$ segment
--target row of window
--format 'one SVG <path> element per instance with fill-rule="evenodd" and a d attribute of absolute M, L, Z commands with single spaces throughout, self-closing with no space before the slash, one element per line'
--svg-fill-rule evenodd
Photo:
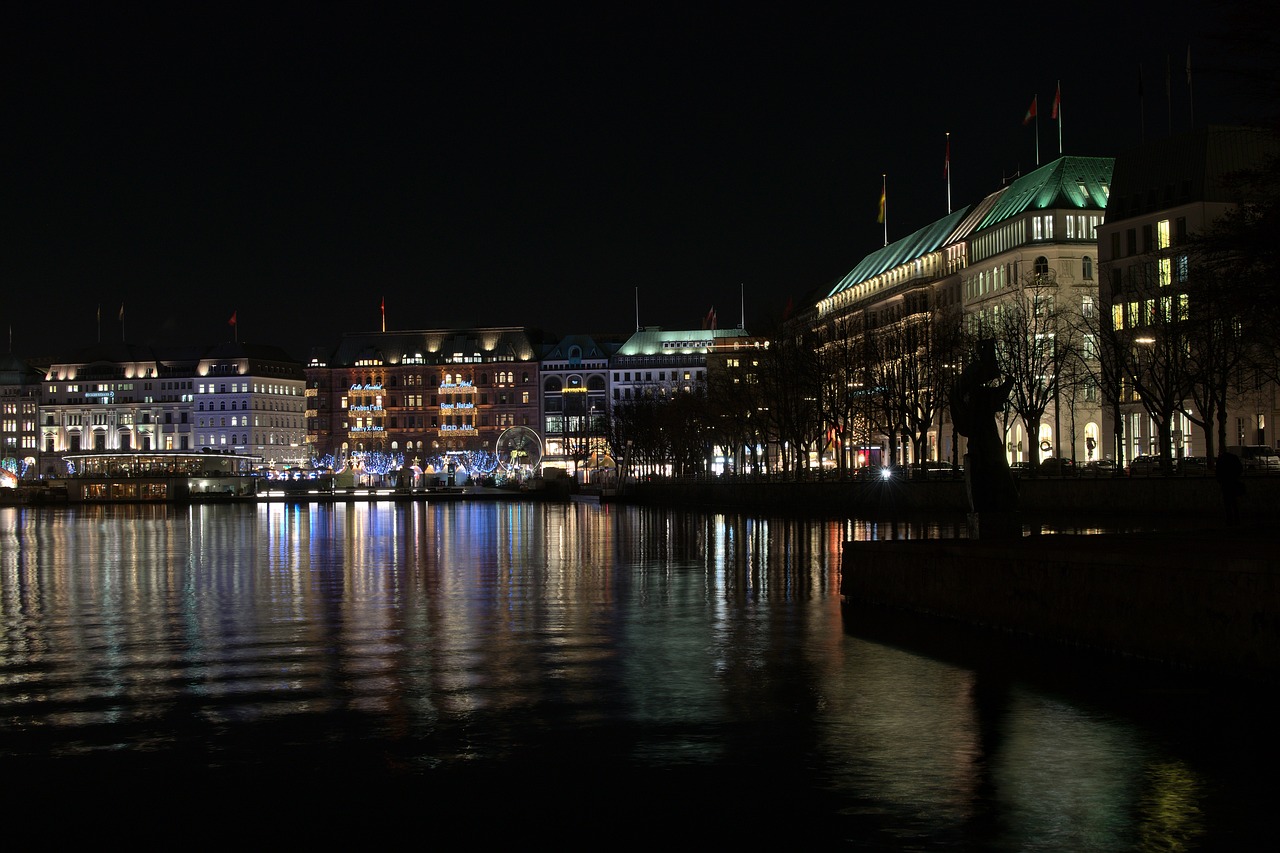
<path fill-rule="evenodd" d="M 1167 249 L 1175 245 L 1182 245 L 1187 240 L 1187 222 L 1185 217 L 1179 217 L 1173 220 L 1163 220 L 1142 225 L 1140 232 L 1137 228 L 1126 229 L 1123 233 L 1124 254 L 1121 253 L 1122 235 L 1119 229 L 1111 234 L 1111 257 L 1117 258 Z"/>
<path fill-rule="evenodd" d="M 437 386 L 442 384 L 447 386 L 464 384 L 470 386 L 473 381 L 461 373 L 445 372 L 443 376 L 443 383 L 438 380 L 439 374 L 414 374 L 401 377 L 393 374 L 385 377 L 385 387 L 396 387 L 402 378 L 404 386 L 413 387 Z M 384 388 L 384 376 L 376 374 L 370 374 L 357 378 L 353 381 L 352 389 L 376 390 Z M 516 385 L 516 374 L 511 371 L 500 371 L 494 375 L 494 385 Z M 489 373 L 480 373 L 477 385 L 489 385 Z M 520 383 L 528 383 L 531 375 L 527 372 L 522 372 Z"/>
<path fill-rule="evenodd" d="M 380 432 L 388 430 L 425 428 L 434 429 L 473 429 L 491 426 L 491 413 L 480 413 L 478 417 L 474 415 L 414 416 L 404 417 L 402 426 L 400 417 L 392 417 L 384 419 L 360 418 L 343 422 L 342 429 L 349 432 Z M 529 421 L 528 415 L 498 412 L 492 414 L 493 426 L 504 427 L 518 424 L 528 425 Z"/>

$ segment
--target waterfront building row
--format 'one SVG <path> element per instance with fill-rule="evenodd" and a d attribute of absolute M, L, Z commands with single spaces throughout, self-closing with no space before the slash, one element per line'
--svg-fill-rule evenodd
<path fill-rule="evenodd" d="M 543 468 L 559 468 L 571 474 L 615 463 L 612 423 L 615 407 L 645 399 L 664 400 L 682 394 L 704 394 L 708 383 L 708 357 L 719 350 L 761 345 L 742 329 L 667 330 L 644 326 L 627 338 L 579 335 L 547 340 L 538 330 L 520 326 L 465 329 L 389 331 L 346 334 L 334 349 L 314 351 L 305 368 L 307 441 L 318 456 L 400 455 L 410 464 L 475 453 L 492 453 L 505 462 L 502 436 L 522 433 L 536 437 L 538 458 Z"/>
<path fill-rule="evenodd" d="M 1010 463 L 1035 463 L 1053 456 L 1084 462 L 1107 457 L 1122 463 L 1142 455 L 1201 456 L 1215 451 L 1206 423 L 1225 415 L 1224 444 L 1280 446 L 1268 425 L 1280 415 L 1275 383 L 1263 371 L 1221 382 L 1218 395 L 1197 392 L 1192 370 L 1217 344 L 1191 340 L 1187 329 L 1203 316 L 1233 326 L 1218 306 L 1226 304 L 1229 283 L 1207 281 L 1211 272 L 1187 248 L 1244 200 L 1227 179 L 1275 154 L 1274 136 L 1244 128 L 1207 128 L 1202 131 L 1155 142 L 1116 158 L 1066 156 L 1012 180 L 983 199 L 872 253 L 809 303 L 788 324 L 791 336 L 806 332 L 818 354 L 827 464 L 854 466 L 867 446 L 883 448 L 894 461 L 961 460 L 965 447 L 950 417 L 949 397 L 960 370 L 979 339 L 993 339 L 1012 387 L 1010 408 L 999 416 Z M 1236 351 L 1238 371 L 1246 360 Z"/>
<path fill-rule="evenodd" d="M 1018 403 L 1000 416 L 1009 462 L 1035 462 L 1051 456 L 1121 461 L 1161 450 L 1175 457 L 1205 454 L 1209 448 L 1193 426 L 1222 415 L 1228 424 L 1225 443 L 1278 445 L 1270 425 L 1280 414 L 1274 382 L 1233 382 L 1218 411 L 1206 411 L 1187 380 L 1159 396 L 1141 370 L 1156 366 L 1156 343 L 1176 340 L 1170 328 L 1213 300 L 1213 290 L 1194 291 L 1198 263 L 1184 247 L 1239 205 L 1226 176 L 1264 157 L 1275 141 L 1252 130 L 1210 128 L 1144 146 L 1119 158 L 1063 156 L 867 256 L 793 312 L 782 334 L 813 349 L 814 359 L 788 366 L 789 376 L 741 417 L 782 406 L 792 392 L 821 414 L 789 440 L 773 432 L 742 430 L 736 445 L 711 449 L 710 470 L 741 470 L 769 441 L 803 448 L 803 464 L 852 468 L 869 461 L 961 460 L 965 447 L 950 418 L 949 393 L 978 338 L 996 339 L 1009 373 L 1019 373 L 1012 395 Z M 66 357 L 8 361 L 0 366 L 2 457 L 44 474 L 58 473 L 62 455 L 86 451 L 187 450 L 253 455 L 276 467 L 376 453 L 402 454 L 407 462 L 476 451 L 500 453 L 504 433 L 533 437 L 541 464 L 573 472 L 599 464 L 619 449 L 615 414 L 628 404 L 707 392 L 717 374 L 747 385 L 760 379 L 769 342 L 740 328 L 676 330 L 640 326 L 630 335 L 546 336 L 534 328 L 502 327 L 353 332 L 299 364 L 275 347 L 231 343 L 181 349 L 98 344 Z"/>
<path fill-rule="evenodd" d="M 90 451 L 158 451 L 219 452 L 260 457 L 265 465 L 286 466 L 306 463 L 310 454 L 304 443 L 304 376 L 300 364 L 278 347 L 233 343 L 201 347 L 152 347 L 120 343 L 94 346 L 28 366 L 20 388 L 35 416 L 23 421 L 24 432 L 17 438 L 18 452 L 13 458 L 24 473 L 34 471 L 45 477 L 66 474 L 64 457 Z"/>

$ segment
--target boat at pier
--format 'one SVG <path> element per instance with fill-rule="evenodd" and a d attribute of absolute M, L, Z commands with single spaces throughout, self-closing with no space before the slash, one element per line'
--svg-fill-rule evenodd
<path fill-rule="evenodd" d="M 259 456 L 216 452 L 166 451 L 101 451 L 66 455 L 67 477 L 43 480 L 46 502 L 51 502 L 54 496 L 71 503 L 223 501 L 251 500 L 256 498 L 262 481 L 258 473 L 263 461 Z"/>

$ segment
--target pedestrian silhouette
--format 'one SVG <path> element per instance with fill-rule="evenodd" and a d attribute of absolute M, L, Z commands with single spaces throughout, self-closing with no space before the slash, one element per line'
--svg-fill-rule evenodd
<path fill-rule="evenodd" d="M 1234 454 L 1224 451 L 1215 460 L 1215 474 L 1222 491 L 1224 510 L 1227 524 L 1233 526 L 1239 522 L 1239 501 L 1245 490 L 1243 479 L 1243 468 L 1240 458 Z"/>

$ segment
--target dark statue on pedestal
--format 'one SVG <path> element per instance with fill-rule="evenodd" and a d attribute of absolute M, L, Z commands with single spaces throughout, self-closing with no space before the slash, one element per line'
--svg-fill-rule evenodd
<path fill-rule="evenodd" d="M 1000 538 L 1021 536 L 1021 523 L 1017 516 L 1018 492 L 1006 459 L 1004 443 L 997 426 L 996 415 L 1004 406 L 1012 386 L 1012 379 L 1007 378 L 997 384 L 1001 377 L 995 354 L 994 339 L 979 340 L 976 358 L 965 367 L 952 392 L 952 413 L 956 431 L 968 439 L 968 448 L 964 458 L 965 479 L 970 506 L 970 538 Z"/>

